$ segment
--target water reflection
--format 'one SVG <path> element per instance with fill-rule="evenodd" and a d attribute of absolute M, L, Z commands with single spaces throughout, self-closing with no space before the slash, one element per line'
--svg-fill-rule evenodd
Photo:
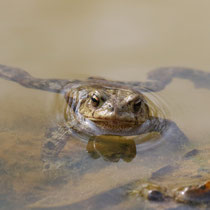
<path fill-rule="evenodd" d="M 117 162 L 121 159 L 126 162 L 130 162 L 131 161 L 135 158 L 136 154 L 136 145 L 134 140 L 133 139 L 129 139 L 125 137 L 121 136 L 114 136 L 104 135 L 102 136 L 92 137 L 89 141 L 86 148 L 88 152 L 92 158 L 97 159 L 101 157 L 106 161 Z"/>

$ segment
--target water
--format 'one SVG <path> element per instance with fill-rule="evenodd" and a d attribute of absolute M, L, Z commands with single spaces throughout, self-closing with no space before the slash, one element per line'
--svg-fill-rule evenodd
<path fill-rule="evenodd" d="M 29 2 L 25 0 L 20 0 L 11 6 L 9 2 L 1 1 L 0 53 L 1 63 L 26 69 L 30 74 L 42 78 L 58 78 L 83 79 L 89 76 L 100 76 L 115 80 L 146 81 L 146 75 L 151 69 L 163 66 L 185 66 L 203 70 L 209 72 L 210 35 L 209 22 L 209 2 L 199 2 L 195 0 L 175 1 L 118 1 L 98 1 L 92 0 L 87 2 L 77 1 L 44 1 Z M 91 157 L 86 144 L 75 139 L 66 145 L 61 155 L 64 159 L 74 157 L 75 165 L 71 166 L 66 170 L 54 175 L 50 178 L 43 173 L 40 158 L 40 154 L 42 142 L 46 128 L 50 126 L 55 119 L 60 119 L 63 115 L 64 100 L 57 94 L 36 90 L 27 89 L 9 81 L 0 80 L 0 172 L 1 180 L 0 209 L 40 209 L 49 208 L 53 209 L 88 208 L 92 209 L 107 208 L 117 209 L 160 208 L 164 209 L 181 205 L 174 202 L 162 203 L 150 203 L 139 197 L 127 196 L 128 189 L 133 188 L 129 185 L 137 180 L 148 180 L 152 173 L 164 166 L 171 165 L 178 166 L 175 170 L 158 179 L 158 183 L 165 185 L 169 188 L 199 183 L 209 179 L 209 114 L 209 90 L 201 89 L 195 89 L 191 82 L 186 80 L 176 79 L 165 89 L 154 95 L 147 96 L 162 109 L 162 115 L 175 121 L 191 141 L 191 145 L 185 151 L 189 151 L 194 148 L 202 150 L 201 154 L 189 160 L 181 160 L 185 152 L 179 151 L 173 155 L 177 157 L 172 160 L 166 155 L 155 161 L 152 150 L 143 155 L 131 149 L 128 158 L 116 157 L 114 162 L 107 159 L 113 154 L 106 154 L 94 159 Z M 85 156 L 83 164 L 76 164 L 81 155 Z"/>

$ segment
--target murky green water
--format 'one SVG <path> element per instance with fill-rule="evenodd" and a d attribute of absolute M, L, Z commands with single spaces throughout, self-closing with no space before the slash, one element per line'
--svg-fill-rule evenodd
<path fill-rule="evenodd" d="M 161 156 L 156 158 L 153 150 L 142 153 L 137 151 L 132 143 L 125 144 L 126 156 L 120 153 L 116 155 L 116 150 L 98 156 L 90 151 L 94 147 L 101 153 L 100 147 L 105 148 L 99 144 L 84 143 L 74 139 L 66 145 L 60 157 L 74 163 L 65 169 L 49 176 L 43 172 L 43 164 L 40 158 L 40 154 L 42 142 L 46 128 L 51 126 L 52 122 L 63 117 L 64 100 L 56 94 L 35 90 L 27 89 L 9 81 L 0 80 L 0 85 L 0 209 L 111 209 L 132 209 L 147 208 L 161 209 L 173 208 L 181 205 L 173 201 L 160 203 L 149 202 L 137 196 L 131 196 L 126 193 L 133 187 L 129 186 L 137 180 L 148 180 L 154 172 L 163 167 L 169 165 L 175 166 L 175 170 L 153 180 L 156 183 L 172 188 L 180 186 L 201 183 L 209 179 L 209 158 L 210 138 L 209 123 L 210 91 L 203 89 L 195 89 L 191 82 L 186 80 L 176 79 L 164 90 L 157 94 L 160 103 L 164 108 L 164 114 L 178 124 L 191 141 L 191 145 L 184 151 L 177 151 L 170 155 L 163 151 Z M 31 2 L 24 0 L 13 2 L 0 1 L 0 35 L 0 63 L 23 68 L 36 77 L 45 78 L 57 78 L 82 79 L 88 76 L 101 76 L 115 80 L 146 80 L 146 75 L 151 69 L 163 66 L 185 66 L 203 70 L 209 72 L 210 36 L 210 23 L 209 2 L 192 0 L 176 1 L 107 1 L 38 1 Z M 185 152 L 194 148 L 202 150 L 200 154 L 188 160 L 182 158 Z M 80 154 L 85 158 L 79 163 Z"/>

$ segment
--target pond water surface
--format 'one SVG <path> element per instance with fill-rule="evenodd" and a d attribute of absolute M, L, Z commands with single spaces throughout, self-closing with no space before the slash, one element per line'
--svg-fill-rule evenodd
<path fill-rule="evenodd" d="M 165 151 L 163 146 L 157 153 L 154 149 L 139 150 L 137 143 L 123 138 L 119 139 L 105 139 L 85 142 L 75 138 L 68 142 L 59 157 L 67 163 L 64 169 L 48 172 L 43 170 L 43 163 L 40 156 L 45 130 L 57 121 L 63 118 L 65 107 L 65 100 L 58 94 L 25 88 L 15 83 L 0 79 L 0 209 L 154 209 L 171 209 L 181 207 L 191 209 L 198 208 L 188 204 L 180 204 L 173 200 L 165 202 L 152 202 L 138 195 L 138 191 L 142 183 L 151 182 L 171 189 L 194 184 L 201 184 L 210 179 L 209 163 L 210 159 L 210 126 L 210 90 L 194 87 L 192 82 L 187 80 L 175 79 L 161 92 L 145 95 L 162 110 L 163 116 L 174 121 L 190 140 L 190 144 L 180 151 Z M 152 69 L 162 66 L 185 66 L 210 72 L 210 25 L 209 3 L 205 1 L 187 0 L 181 2 L 173 1 L 122 1 L 99 1 L 93 0 L 84 2 L 80 1 L 37 1 L 32 3 L 25 0 L 19 0 L 11 7 L 6 1 L 0 1 L 1 16 L 0 56 L 2 64 L 19 67 L 24 69 L 34 76 L 42 78 L 52 78 L 83 79 L 89 76 L 101 76 L 112 80 L 133 81 L 146 81 L 147 73 Z M 202 151 L 190 158 L 183 158 L 185 154 L 194 149 Z M 167 170 L 160 175 L 154 173 L 165 166 Z M 105 143 L 110 140 L 110 144 Z"/>

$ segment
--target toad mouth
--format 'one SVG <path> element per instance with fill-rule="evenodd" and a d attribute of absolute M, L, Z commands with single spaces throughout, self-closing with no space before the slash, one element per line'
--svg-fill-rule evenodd
<path fill-rule="evenodd" d="M 119 119 L 121 120 L 117 119 L 108 119 L 94 118 L 87 118 L 90 120 L 94 122 L 95 123 L 100 123 L 115 124 L 127 124 L 134 125 L 138 122 L 134 121 L 125 120 Z"/>
<path fill-rule="evenodd" d="M 96 126 L 106 130 L 118 131 L 117 132 L 129 129 L 129 130 L 136 127 L 139 124 L 135 121 L 122 120 L 110 119 L 99 119 L 93 118 L 95 119 L 89 118 L 89 120 L 91 120 Z"/>

